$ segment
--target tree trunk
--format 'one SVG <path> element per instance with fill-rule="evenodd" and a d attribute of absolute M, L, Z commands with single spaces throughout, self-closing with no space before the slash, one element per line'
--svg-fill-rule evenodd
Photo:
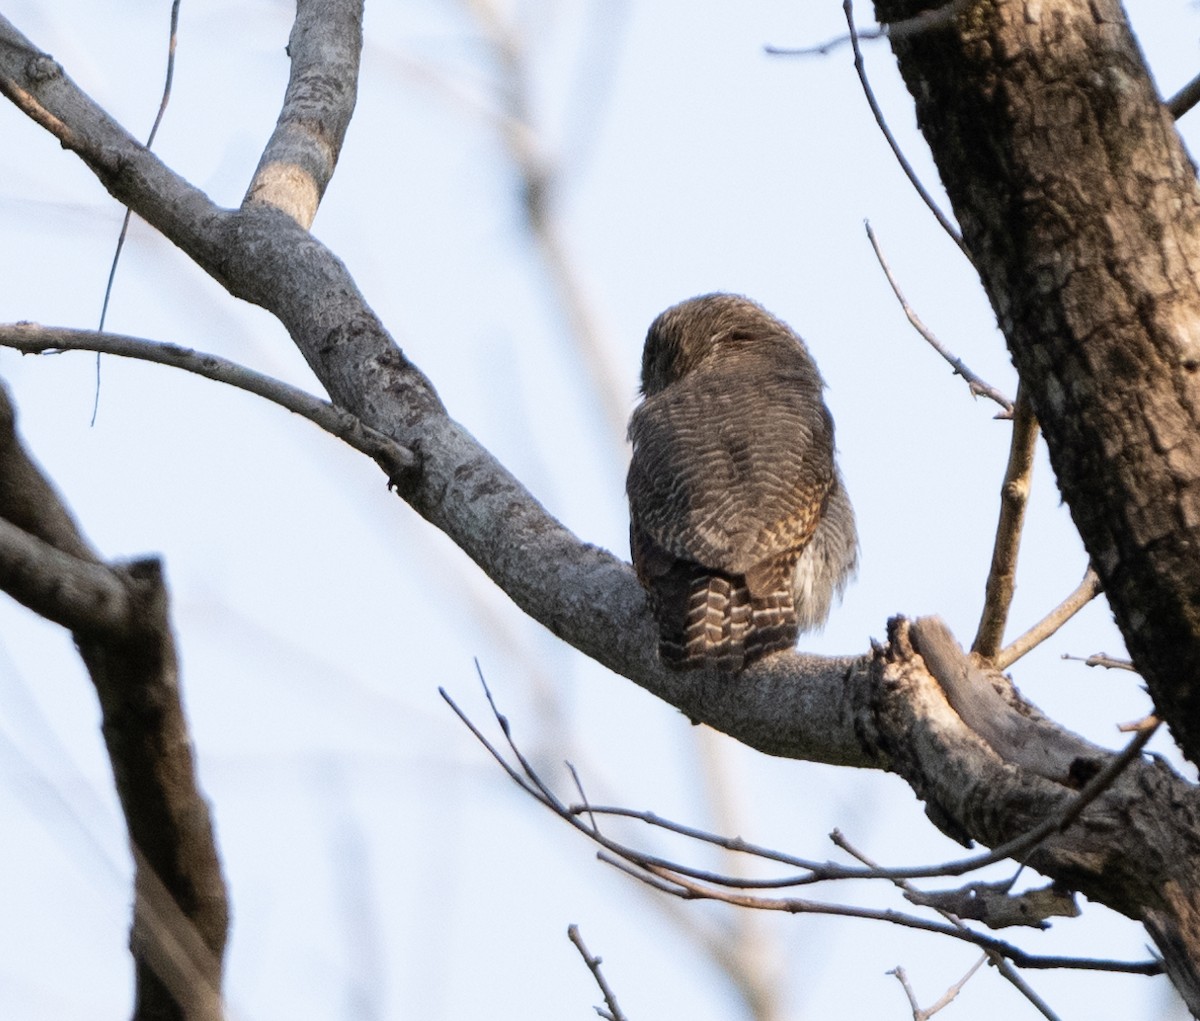
<path fill-rule="evenodd" d="M 1120 4 L 1112 0 L 983 0 L 963 6 L 950 24 L 895 35 L 894 49 L 961 229 L 1046 436 L 1057 481 L 1100 577 L 1131 654 L 1149 684 L 1156 706 L 1190 760 L 1200 762 L 1200 351 L 1200 201 L 1193 166 L 1151 81 Z M 879 0 L 875 8 L 881 22 L 911 17 L 918 8 L 905 0 Z"/>
<path fill-rule="evenodd" d="M 952 19 L 892 33 L 893 48 L 962 231 L 1045 435 L 1058 484 L 1099 575 L 1132 657 L 1186 756 L 1200 763 L 1200 361 L 1200 204 L 1194 168 L 1157 93 L 1117 0 L 978 0 L 959 4 Z M 1161 940 L 1155 917 L 1143 918 L 1164 953 L 1173 979 L 1195 1013 L 1200 1007 L 1195 981 L 1200 954 L 1195 925 L 1174 909 L 1173 935 Z M 876 0 L 880 22 L 904 20 L 934 6 L 905 0 Z"/>

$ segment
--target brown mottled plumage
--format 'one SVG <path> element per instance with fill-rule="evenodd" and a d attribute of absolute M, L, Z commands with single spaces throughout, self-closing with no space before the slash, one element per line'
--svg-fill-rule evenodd
<path fill-rule="evenodd" d="M 792 648 L 800 631 L 820 626 L 857 563 L 857 540 L 853 512 L 834 461 L 833 421 L 822 399 L 823 382 L 802 340 L 784 323 L 747 298 L 714 293 L 685 301 L 663 312 L 649 328 L 643 355 L 642 400 L 628 426 L 634 454 L 627 479 L 633 563 L 650 599 L 660 630 L 660 656 L 665 665 L 682 670 L 709 665 L 731 673 L 770 653 Z"/>

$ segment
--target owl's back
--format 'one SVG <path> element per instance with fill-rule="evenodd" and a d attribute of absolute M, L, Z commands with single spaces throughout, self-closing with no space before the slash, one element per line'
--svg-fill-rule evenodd
<path fill-rule="evenodd" d="M 724 331 L 715 335 L 708 309 L 698 307 L 701 339 L 689 350 L 687 303 L 670 310 L 651 327 L 644 364 L 662 356 L 650 347 L 665 340 L 655 331 L 663 317 L 674 316 L 669 342 L 683 346 L 685 370 L 656 381 L 632 416 L 629 432 L 634 449 L 627 485 L 631 514 L 631 546 L 635 568 L 650 597 L 660 628 L 660 653 L 665 665 L 683 669 L 709 664 L 733 671 L 768 653 L 793 647 L 801 624 L 809 628 L 824 621 L 832 595 L 853 565 L 856 546 L 852 515 L 833 461 L 833 424 L 822 398 L 822 381 L 804 346 L 787 326 L 746 300 L 720 295 L 697 299 L 743 302 L 747 313 L 740 323 L 726 304 L 720 307 Z M 830 505 L 842 516 L 833 543 L 804 556 Z"/>

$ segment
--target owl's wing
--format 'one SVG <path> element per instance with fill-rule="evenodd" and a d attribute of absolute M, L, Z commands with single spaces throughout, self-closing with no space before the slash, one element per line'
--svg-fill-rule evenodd
<path fill-rule="evenodd" d="M 634 447 L 628 482 L 631 518 L 648 540 L 669 557 L 685 559 L 729 574 L 745 576 L 752 592 L 771 592 L 813 535 L 834 480 L 832 423 L 810 375 L 797 379 L 787 373 L 733 372 L 725 365 L 720 373 L 695 372 L 647 400 L 635 411 L 629 428 Z"/>

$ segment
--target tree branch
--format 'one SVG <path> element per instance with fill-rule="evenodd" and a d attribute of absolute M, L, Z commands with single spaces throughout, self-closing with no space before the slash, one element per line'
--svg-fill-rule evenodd
<path fill-rule="evenodd" d="M 62 552 L 0 517 L 0 589 L 39 615 L 71 630 L 87 632 L 118 632 L 129 623 L 130 606 L 124 587 L 104 565 L 79 559 L 74 555 Z"/>
<path fill-rule="evenodd" d="M 1028 399 L 1018 387 L 1013 413 L 1009 456 L 1001 491 L 1001 505 L 992 558 L 985 589 L 985 601 L 972 652 L 986 660 L 994 660 L 1002 642 L 1016 584 L 1015 576 L 1022 529 L 1030 491 L 1038 431 L 1037 424 Z"/>
<path fill-rule="evenodd" d="M 1101 592 L 1099 579 L 1094 570 L 1089 566 L 1078 588 L 1045 617 L 1003 649 L 994 657 L 993 666 L 998 670 L 1004 670 L 1055 633 L 1069 620 Z"/>
<path fill-rule="evenodd" d="M 14 324 L 0 324 L 0 347 L 9 347 L 27 354 L 69 350 L 91 351 L 171 366 L 251 393 L 301 416 L 375 461 L 394 483 L 415 466 L 416 460 L 411 452 L 344 411 L 297 388 L 218 356 L 173 345 L 123 335 L 43 326 L 22 321 Z"/>
<path fill-rule="evenodd" d="M 395 345 L 339 260 L 314 238 L 276 210 L 252 203 L 237 211 L 221 210 L 144 149 L 54 66 L 52 73 L 30 74 L 29 44 L 0 18 L 0 89 L 15 96 L 88 164 L 108 189 L 187 253 L 232 293 L 277 315 L 336 405 L 412 451 L 420 464 L 397 489 L 410 505 L 459 545 L 524 611 L 586 654 L 636 682 L 684 712 L 769 753 L 861 766 L 874 763 L 854 730 L 855 703 L 865 694 L 863 660 L 784 654 L 761 661 L 730 686 L 722 676 L 666 672 L 657 660 L 657 633 L 642 589 L 628 564 L 574 536 L 544 510 L 528 491 L 447 414 L 431 384 Z"/>
<path fill-rule="evenodd" d="M 310 227 L 335 168 L 356 102 L 362 38 L 362 0 L 298 0 L 294 24 L 288 45 L 291 67 L 289 82 L 276 127 L 264 151 L 243 203 L 268 205 L 282 211 L 304 229 Z"/>
<path fill-rule="evenodd" d="M 954 370 L 967 384 L 973 396 L 984 395 L 1000 406 L 1003 412 L 995 417 L 1011 417 L 1014 405 L 1003 393 L 977 375 L 957 356 L 950 352 L 924 323 L 914 309 L 910 306 L 893 274 L 871 225 L 868 221 L 865 225 L 866 232 L 878 262 L 895 296 L 911 325 L 926 341 Z"/>
<path fill-rule="evenodd" d="M 0 386 L 0 585 L 38 612 L 70 628 L 96 688 L 102 714 L 102 727 L 134 855 L 137 893 L 131 940 L 137 976 L 136 1021 L 220 1021 L 222 961 L 228 927 L 228 906 L 208 810 L 200 792 L 182 708 L 174 643 L 168 620 L 166 591 L 159 562 L 152 558 L 114 567 L 102 564 L 81 537 L 60 498 L 25 451 L 15 431 L 15 413 L 4 389 Z M 23 574 L 16 555 L 23 552 L 32 558 Z"/>
<path fill-rule="evenodd" d="M 953 834 L 1000 846 L 1058 813 L 1077 793 L 1072 787 L 1006 759 L 956 712 L 910 642 L 907 622 L 893 621 L 889 644 L 869 657 L 824 659 L 791 653 L 769 657 L 731 682 L 721 675 L 665 673 L 658 663 L 645 597 L 628 565 L 574 537 L 448 415 L 428 380 L 400 352 L 336 258 L 292 219 L 259 202 L 224 211 L 161 164 L 73 85 L 52 62 L 29 56 L 29 45 L 0 19 L 0 89 L 80 156 L 109 190 L 180 247 L 232 293 L 277 315 L 337 405 L 415 453 L 419 467 L 404 479 L 400 493 L 414 508 L 461 546 L 526 612 L 584 652 L 688 713 L 769 754 L 889 769 L 901 775 L 926 802 L 930 817 Z M 1200 807 L 1195 791 L 1168 772 L 1141 761 L 1131 764 L 1067 831 L 1052 833 L 1028 855 L 1030 866 L 1134 918 L 1153 919 L 1155 936 L 1176 969 L 1171 950 L 1200 915 L 1200 856 L 1195 845 Z M 1078 740 L 1047 724 L 1036 737 L 1058 745 L 1047 761 L 1059 762 Z M 1034 720 L 1038 714 L 1013 695 L 1010 709 Z M 1099 757 L 1088 751 L 1077 768 L 1092 768 Z"/>
<path fill-rule="evenodd" d="M 600 969 L 602 958 L 591 955 L 584 944 L 577 926 L 573 924 L 568 927 L 568 937 L 575 946 L 588 967 L 601 991 L 607 1006 L 607 1011 L 596 1008 L 598 1013 L 609 1021 L 627 1021 L 625 1014 L 621 1011 L 616 1001 L 616 997 Z"/>

